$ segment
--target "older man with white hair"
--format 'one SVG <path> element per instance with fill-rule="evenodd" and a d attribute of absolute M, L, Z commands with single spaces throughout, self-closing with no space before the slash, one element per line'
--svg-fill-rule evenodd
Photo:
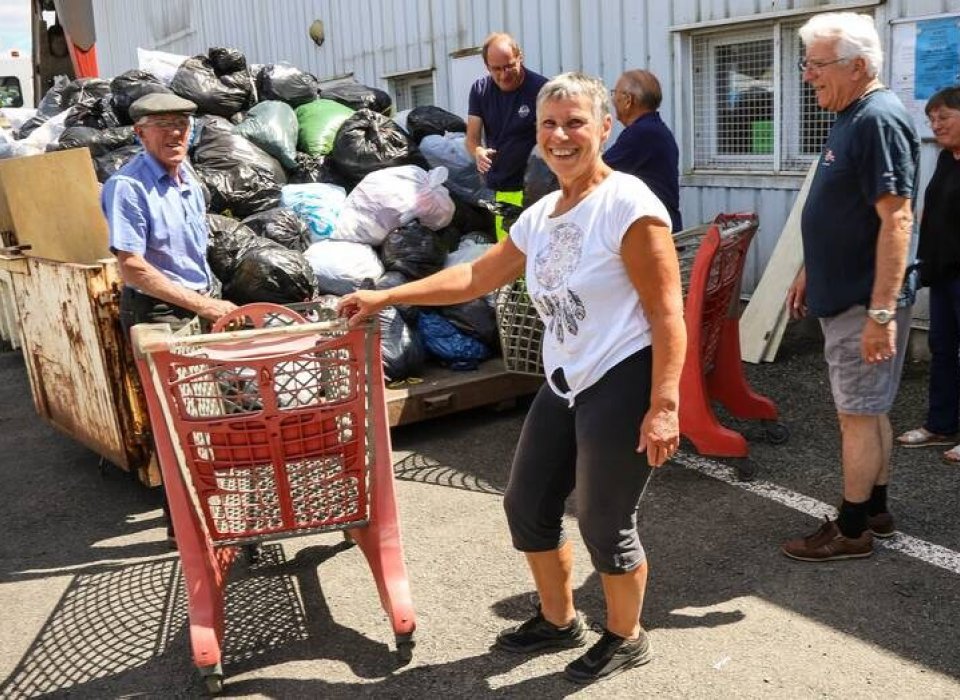
<path fill-rule="evenodd" d="M 804 264 L 788 295 L 789 310 L 795 318 L 809 313 L 821 320 L 831 387 L 841 429 L 843 484 L 843 499 L 837 520 L 824 523 L 813 535 L 785 542 L 781 551 L 789 557 L 809 562 L 866 557 L 873 553 L 873 537 L 889 537 L 896 531 L 886 503 L 893 435 L 888 415 L 898 388 L 910 318 L 910 296 L 902 293 L 913 226 L 912 200 L 916 194 L 919 142 L 909 115 L 896 96 L 879 81 L 882 53 L 874 21 L 870 16 L 847 13 L 827 13 L 812 17 L 799 31 L 806 52 L 800 63 L 804 79 L 814 90 L 820 107 L 838 114 L 820 156 L 801 218 Z"/>

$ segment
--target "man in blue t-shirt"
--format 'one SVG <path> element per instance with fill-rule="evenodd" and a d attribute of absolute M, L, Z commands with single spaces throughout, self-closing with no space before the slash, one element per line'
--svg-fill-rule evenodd
<path fill-rule="evenodd" d="M 899 99 L 877 79 L 883 55 L 873 18 L 848 12 L 816 15 L 799 30 L 806 52 L 800 63 L 804 80 L 814 89 L 820 107 L 838 114 L 818 161 L 801 217 L 804 265 L 788 294 L 787 303 L 794 318 L 810 313 L 821 320 L 831 388 L 841 428 L 843 497 L 837 520 L 825 522 L 815 534 L 783 543 L 782 552 L 792 558 L 811 562 L 864 557 L 872 554 L 874 537 L 891 537 L 896 531 L 887 506 L 892 430 L 888 415 L 897 392 L 911 316 L 909 295 L 901 295 L 913 227 L 912 200 L 915 195 L 920 144 L 910 118 Z"/>
<path fill-rule="evenodd" d="M 634 175 L 643 181 L 668 209 L 674 233 L 682 230 L 682 222 L 679 206 L 679 176 L 678 172 L 679 150 L 673 134 L 660 117 L 658 109 L 662 101 L 662 93 L 660 83 L 654 74 L 645 70 L 631 70 L 622 74 L 611 92 L 611 96 L 617 119 L 626 127 L 617 140 L 603 155 L 604 161 L 613 169 Z"/>
<path fill-rule="evenodd" d="M 514 39 L 506 33 L 494 33 L 487 37 L 482 48 L 482 55 L 489 74 L 477 80 L 470 89 L 465 147 L 476 162 L 477 169 L 484 177 L 487 186 L 496 192 L 496 200 L 521 207 L 526 162 L 536 142 L 536 99 L 540 89 L 548 81 L 545 77 L 526 68 L 523 63 L 523 53 Z M 497 239 L 505 237 L 501 217 L 497 216 Z"/>

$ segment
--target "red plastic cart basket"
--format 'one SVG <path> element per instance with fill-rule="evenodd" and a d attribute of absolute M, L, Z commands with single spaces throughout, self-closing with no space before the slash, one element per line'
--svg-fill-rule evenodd
<path fill-rule="evenodd" d="M 774 402 L 751 389 L 743 372 L 739 342 L 738 307 L 740 283 L 748 249 L 758 226 L 755 214 L 719 215 L 705 231 L 699 243 L 690 243 L 694 255 L 688 287 L 685 291 L 685 319 L 687 331 L 687 350 L 681 381 L 680 430 L 694 445 L 700 454 L 744 459 L 735 465 L 743 478 L 752 477 L 755 467 L 748 459 L 748 442 L 742 434 L 720 424 L 713 411 L 711 401 L 720 402 L 733 417 L 763 421 L 764 439 L 773 444 L 780 444 L 788 438 L 787 427 L 777 422 L 778 412 Z"/>
<path fill-rule="evenodd" d="M 310 323 L 294 311 L 270 304 L 247 305 L 220 321 L 210 334 L 175 336 L 167 325 L 140 325 L 133 329 L 132 342 L 144 389 L 186 584 L 193 656 L 210 692 L 222 689 L 221 645 L 223 640 L 225 576 L 241 545 L 284 536 L 347 529 L 366 557 L 394 631 L 400 658 L 407 662 L 412 655 L 415 618 L 403 555 L 395 498 L 378 324 L 349 331 L 341 321 Z"/>

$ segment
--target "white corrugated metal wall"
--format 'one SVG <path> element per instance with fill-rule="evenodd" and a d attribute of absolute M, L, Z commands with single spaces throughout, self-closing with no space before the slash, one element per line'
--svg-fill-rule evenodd
<path fill-rule="evenodd" d="M 124 0 L 93 0 L 98 36 L 98 54 L 103 75 L 111 76 L 136 65 L 137 46 L 193 55 L 216 45 L 239 47 L 253 64 L 286 60 L 323 78 L 352 73 L 358 81 L 386 89 L 387 76 L 433 68 L 436 104 L 449 107 L 451 90 L 450 53 L 479 46 L 490 31 L 500 30 L 512 33 L 524 49 L 528 66 L 548 76 L 573 68 L 600 76 L 611 85 L 625 68 L 648 68 L 660 77 L 666 95 L 660 114 L 681 138 L 675 88 L 674 28 L 728 20 L 747 22 L 775 13 L 877 4 L 869 1 L 834 2 L 808 0 L 508 0 L 328 0 Z M 760 217 L 761 229 L 745 269 L 744 292 L 752 290 L 771 254 L 799 187 L 800 177 L 784 177 L 771 184 L 770 178 L 682 187 L 681 209 L 687 225 L 712 219 L 718 212 L 755 211 Z M 960 11 L 960 0 L 881 0 L 875 11 L 882 23 L 896 18 Z M 307 36 L 309 25 L 318 18 L 324 22 L 326 42 L 317 48 Z M 925 170 L 929 170 L 933 149 L 925 149 Z"/>

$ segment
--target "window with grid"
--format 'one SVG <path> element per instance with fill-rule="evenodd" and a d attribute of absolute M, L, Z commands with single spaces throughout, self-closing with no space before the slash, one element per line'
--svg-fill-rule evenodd
<path fill-rule="evenodd" d="M 691 36 L 691 57 L 693 96 L 693 171 L 729 171 L 759 173 L 804 172 L 818 154 L 833 122 L 834 115 L 819 108 L 813 90 L 803 82 L 798 62 L 803 57 L 803 48 L 797 32 L 803 21 L 792 21 Z"/>

